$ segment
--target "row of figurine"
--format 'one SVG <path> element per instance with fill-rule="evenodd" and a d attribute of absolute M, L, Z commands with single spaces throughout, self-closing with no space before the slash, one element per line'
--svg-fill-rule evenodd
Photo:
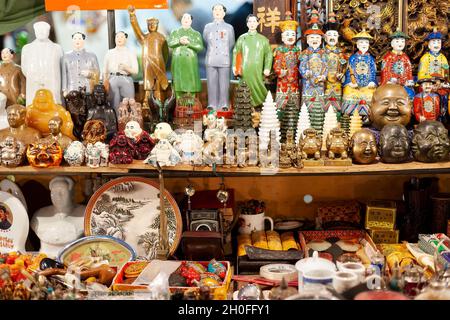
<path fill-rule="evenodd" d="M 351 115 L 356 108 L 362 117 L 367 117 L 374 91 L 378 85 L 375 59 L 369 52 L 372 36 L 364 29 L 352 37 L 358 50 L 350 56 L 343 52 L 339 43 L 339 26 L 333 13 L 321 31 L 317 12 L 312 12 L 309 27 L 304 33 L 308 47 L 303 51 L 296 45 L 298 24 L 288 11 L 285 21 L 280 22 L 283 44 L 272 51 L 268 39 L 258 32 L 259 18 L 250 14 L 246 20 L 248 32 L 235 39 L 233 27 L 224 22 L 226 7 L 217 3 L 212 9 L 213 21 L 206 25 L 202 35 L 191 27 L 193 17 L 187 13 L 183 15 L 180 28 L 172 31 L 167 40 L 158 30 L 158 20 L 154 18 L 147 19 L 148 32 L 144 33 L 139 26 L 133 6 L 129 8 L 130 20 L 135 34 L 142 47 L 142 56 L 145 97 L 143 103 L 146 108 L 151 95 L 164 103 L 169 85 L 166 70 L 170 47 L 172 51 L 172 91 L 178 99 L 185 94 L 193 94 L 201 92 L 197 54 L 207 45 L 206 59 L 208 94 L 208 109 L 230 109 L 229 89 L 231 73 L 247 83 L 251 93 L 252 106 L 260 106 L 267 95 L 265 80 L 273 72 L 277 78 L 277 105 L 281 110 L 291 94 L 301 94 L 302 101 L 308 108 L 319 99 L 326 109 L 331 105 L 338 112 Z M 65 53 L 59 45 L 49 40 L 50 25 L 40 21 L 34 25 L 36 40 L 24 46 L 22 53 L 22 70 L 12 62 L 14 53 L 9 49 L 3 49 L 0 73 L 6 80 L 0 85 L 8 100 L 7 106 L 16 102 L 26 94 L 26 104 L 31 102 L 37 90 L 44 86 L 53 92 L 57 104 L 72 91 L 84 86 L 90 94 L 101 76 L 109 94 L 110 103 L 116 111 L 123 98 L 135 98 L 132 76 L 138 73 L 138 61 L 136 55 L 126 46 L 128 35 L 124 32 L 118 32 L 115 37 L 116 47 L 108 51 L 104 61 L 102 77 L 96 55 L 84 49 L 85 34 L 73 33 L 73 51 Z M 405 87 L 411 99 L 415 96 L 419 120 L 436 120 L 446 114 L 448 107 L 448 85 L 449 67 L 447 59 L 441 52 L 443 34 L 435 29 L 427 38 L 429 51 L 421 58 L 418 68 L 418 82 L 422 87 L 416 96 L 414 89 L 413 68 L 410 60 L 404 51 L 408 36 L 399 30 L 391 34 L 392 50 L 383 57 L 380 84 L 396 83 Z"/>

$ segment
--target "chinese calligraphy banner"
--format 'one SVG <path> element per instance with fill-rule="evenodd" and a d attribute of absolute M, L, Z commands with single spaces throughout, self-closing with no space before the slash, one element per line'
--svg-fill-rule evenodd
<path fill-rule="evenodd" d="M 56 11 L 79 10 L 103 10 L 126 9 L 130 4 L 138 9 L 168 9 L 167 0 L 129 0 L 125 1 L 121 0 L 107 0 L 109 1 L 101 0 L 45 0 L 45 5 L 46 11 Z"/>
<path fill-rule="evenodd" d="M 285 12 L 290 10 L 290 1 L 282 0 L 254 0 L 253 7 L 254 14 L 258 17 L 260 25 L 259 24 L 258 31 L 268 38 L 271 44 L 277 44 L 281 43 L 281 32 L 279 27 L 279 23 L 285 19 Z"/>

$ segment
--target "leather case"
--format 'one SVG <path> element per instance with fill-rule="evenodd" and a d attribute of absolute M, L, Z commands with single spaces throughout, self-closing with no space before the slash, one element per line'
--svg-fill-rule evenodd
<path fill-rule="evenodd" d="M 194 261 L 208 261 L 214 258 L 217 260 L 224 260 L 224 253 L 222 241 L 222 235 L 220 232 L 206 231 L 185 231 L 182 235 L 181 244 L 182 248 L 182 252 L 185 260 Z"/>

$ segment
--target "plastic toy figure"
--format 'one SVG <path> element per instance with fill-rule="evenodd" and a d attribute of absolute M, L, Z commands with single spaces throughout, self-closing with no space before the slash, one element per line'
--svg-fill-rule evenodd
<path fill-rule="evenodd" d="M 63 96 L 66 97 L 69 92 L 73 90 L 78 90 L 84 87 L 87 93 L 91 93 L 94 86 L 99 82 L 100 73 L 98 61 L 96 55 L 91 52 L 87 52 L 84 47 L 86 35 L 80 32 L 76 32 L 72 36 L 73 51 L 65 53 L 62 59 L 62 86 Z"/>
<path fill-rule="evenodd" d="M 358 51 L 352 55 L 349 59 L 348 67 L 345 76 L 342 106 L 342 113 L 350 115 L 358 108 L 359 113 L 363 118 L 364 123 L 368 121 L 368 114 L 372 97 L 377 85 L 376 74 L 376 65 L 374 57 L 368 53 L 370 42 L 373 38 L 370 34 L 364 30 L 353 37 L 354 42 L 355 40 Z M 367 104 L 361 104 L 360 101 L 365 101 Z"/>
<path fill-rule="evenodd" d="M 417 121 L 420 122 L 427 120 L 437 120 L 440 115 L 440 99 L 438 94 L 432 92 L 433 90 L 433 84 L 434 82 L 432 78 L 421 78 L 418 82 L 421 86 L 422 92 L 418 93 L 414 98 L 413 104 L 414 106 L 413 112 Z"/>
<path fill-rule="evenodd" d="M 198 53 L 204 49 L 201 33 L 191 28 L 193 18 L 189 13 L 185 13 L 182 17 L 181 21 L 182 27 L 171 32 L 167 42 L 169 47 L 173 49 L 171 70 L 173 79 L 172 90 L 176 92 L 176 97 L 177 99 L 186 93 L 193 94 L 201 92 L 201 85 L 198 61 Z"/>
<path fill-rule="evenodd" d="M 390 35 L 392 50 L 386 53 L 382 60 L 381 75 L 381 79 L 380 84 L 393 83 L 404 86 L 412 100 L 414 96 L 414 89 L 412 88 L 414 85 L 411 62 L 407 54 L 403 52 L 406 44 L 406 40 L 410 37 L 398 30 Z"/>
<path fill-rule="evenodd" d="M 442 40 L 443 36 L 442 33 L 437 31 L 437 28 L 434 28 L 433 32 L 427 36 L 429 52 L 426 53 L 421 57 L 418 70 L 418 81 L 427 78 L 431 78 L 433 74 L 439 74 L 446 79 L 448 78 L 449 74 L 449 66 L 447 58 L 441 53 L 442 45 Z"/>
<path fill-rule="evenodd" d="M 274 56 L 273 70 L 277 76 L 277 82 L 276 101 L 278 110 L 283 109 L 291 95 L 297 95 L 298 100 L 299 88 L 299 72 L 298 68 L 299 64 L 300 48 L 295 45 L 297 38 L 297 34 L 296 34 L 298 22 L 293 20 L 292 21 L 291 12 L 286 12 L 286 20 L 281 22 L 280 23 L 281 35 L 283 44 L 275 49 Z"/>
<path fill-rule="evenodd" d="M 206 25 L 203 32 L 203 38 L 207 46 L 205 62 L 207 74 L 208 98 L 208 108 L 216 110 L 221 109 L 226 111 L 229 107 L 229 89 L 230 85 L 231 53 L 235 42 L 234 27 L 223 21 L 226 14 L 226 8 L 221 4 L 215 4 L 212 9 L 214 21 Z"/>
<path fill-rule="evenodd" d="M 20 66 L 16 65 L 13 61 L 15 54 L 14 50 L 8 48 L 4 48 L 1 52 L 0 77 L 0 92 L 4 93 L 7 99 L 6 106 L 18 103 L 18 98 L 25 99 L 26 81 L 21 69 Z"/>
<path fill-rule="evenodd" d="M 339 117 L 339 114 L 341 109 L 342 95 L 342 82 L 348 58 L 342 51 L 342 48 L 338 47 L 339 35 L 339 24 L 336 22 L 334 13 L 330 13 L 329 21 L 324 25 L 325 33 L 325 40 L 326 44 L 325 49 L 325 56 L 327 67 L 327 76 L 325 84 L 325 110 L 326 112 L 331 105 L 335 110 Z"/>
<path fill-rule="evenodd" d="M 151 97 L 151 91 L 159 101 L 165 101 L 165 92 L 167 89 L 169 84 L 166 74 L 166 65 L 168 60 L 169 54 L 167 42 L 164 36 L 159 32 L 158 32 L 159 20 L 155 18 L 151 18 L 147 19 L 147 27 L 149 32 L 144 34 L 139 26 L 135 13 L 135 8 L 131 5 L 128 9 L 132 27 L 137 39 L 142 47 L 142 58 L 145 96 L 143 102 L 144 108 L 149 108 L 149 104 L 148 102 Z"/>
<path fill-rule="evenodd" d="M 110 95 L 110 104 L 116 111 L 120 103 L 125 97 L 130 98 L 135 98 L 134 84 L 131 76 L 138 74 L 138 62 L 136 54 L 131 50 L 126 47 L 128 34 L 122 31 L 116 33 L 115 39 L 116 47 L 108 51 L 104 60 L 104 70 L 103 68 L 104 76 L 105 86 Z"/>
<path fill-rule="evenodd" d="M 107 130 L 107 136 L 106 138 L 108 142 L 112 139 L 118 128 L 117 121 L 116 111 L 110 107 L 106 98 L 105 87 L 101 84 L 94 86 L 93 98 L 94 102 L 94 106 L 89 109 L 88 114 L 87 120 L 99 120 L 103 121 L 105 126 Z"/>
<path fill-rule="evenodd" d="M 38 90 L 44 88 L 50 90 L 57 104 L 61 104 L 61 59 L 63 56 L 63 51 L 61 46 L 49 40 L 50 26 L 47 22 L 40 21 L 35 23 L 33 26 L 35 32 L 36 40 L 26 45 L 22 48 L 21 61 L 22 71 L 26 78 L 26 105 L 30 104 L 33 100 Z"/>
<path fill-rule="evenodd" d="M 272 66 L 273 56 L 269 41 L 266 37 L 258 33 L 257 29 L 259 25 L 259 20 L 254 14 L 249 14 L 246 20 L 248 32 L 239 37 L 233 50 L 233 74 L 241 78 L 241 80 L 246 82 L 251 91 L 252 105 L 257 106 L 261 105 L 267 97 L 267 90 L 264 84 L 264 76 L 269 76 Z"/>

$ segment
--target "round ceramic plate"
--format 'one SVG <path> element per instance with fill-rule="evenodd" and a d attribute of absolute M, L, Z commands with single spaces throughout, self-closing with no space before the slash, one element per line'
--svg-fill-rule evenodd
<path fill-rule="evenodd" d="M 315 251 L 324 251 L 330 248 L 332 244 L 324 240 L 312 240 L 306 244 L 308 248 L 309 248 Z"/>
<path fill-rule="evenodd" d="M 91 236 L 79 239 L 69 244 L 61 250 L 58 256 L 58 260 L 66 265 L 66 266 L 82 258 L 95 257 L 100 257 L 104 260 L 108 260 L 111 266 L 120 268 L 122 266 L 127 262 L 136 259 L 136 254 L 132 247 L 123 241 L 109 236 Z"/>
<path fill-rule="evenodd" d="M 357 243 L 355 243 L 351 241 L 343 240 L 339 240 L 339 241 L 335 243 L 344 251 L 349 252 L 354 252 L 358 251 L 361 247 L 361 245 Z"/>
<path fill-rule="evenodd" d="M 276 222 L 274 228 L 276 230 L 286 231 L 287 230 L 293 230 L 301 227 L 304 223 L 302 221 L 298 221 L 292 220 L 294 221 L 284 221 Z"/>
<path fill-rule="evenodd" d="M 3 179 L 0 183 L 0 191 L 3 191 L 9 193 L 17 198 L 21 201 L 27 211 L 27 206 L 25 198 L 20 188 L 17 184 L 12 181 L 8 179 Z"/>
<path fill-rule="evenodd" d="M 160 206 L 159 191 L 159 184 L 147 178 L 135 177 L 123 177 L 111 181 L 100 187 L 90 199 L 86 209 L 85 222 L 85 235 L 106 235 L 115 237 L 128 243 L 136 252 L 139 259 L 148 260 L 155 259 L 159 245 Z M 176 250 L 180 241 L 183 226 L 180 211 L 177 204 L 171 195 L 165 190 L 164 195 L 169 244 L 169 254 L 173 254 Z"/>

